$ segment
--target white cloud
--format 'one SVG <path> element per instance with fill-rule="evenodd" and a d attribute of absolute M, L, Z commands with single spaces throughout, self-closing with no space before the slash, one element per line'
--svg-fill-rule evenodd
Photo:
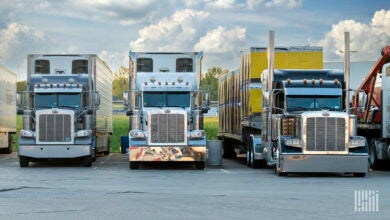
<path fill-rule="evenodd" d="M 239 64 L 239 58 L 240 54 L 239 51 L 245 48 L 246 42 L 246 29 L 238 26 L 231 29 L 224 27 L 220 26 L 210 31 L 203 37 L 201 37 L 199 42 L 195 45 L 194 50 L 197 51 L 204 51 L 205 55 L 204 62 L 204 66 L 209 67 L 216 66 L 220 66 L 226 69 L 236 69 Z"/>
<path fill-rule="evenodd" d="M 324 47 L 324 56 L 325 60 L 339 60 L 344 55 L 339 51 L 344 49 L 344 32 L 349 31 L 351 42 L 350 46 L 351 50 L 359 51 L 351 56 L 351 60 L 376 60 L 380 55 L 380 51 L 382 47 L 390 44 L 390 11 L 380 10 L 375 13 L 370 24 L 366 24 L 351 20 L 344 20 L 332 26 L 332 30 L 325 34 L 325 38 L 318 43 Z"/>
<path fill-rule="evenodd" d="M 265 3 L 265 6 L 270 7 L 276 7 L 293 8 L 297 8 L 302 6 L 302 0 L 272 0 Z"/>
<path fill-rule="evenodd" d="M 204 29 L 205 21 L 209 15 L 209 13 L 204 11 L 196 11 L 188 9 L 176 12 L 170 17 L 161 19 L 157 24 L 153 24 L 143 28 L 139 32 L 139 37 L 135 40 L 130 42 L 131 49 L 135 51 L 180 51 L 192 49 L 198 37 L 203 33 L 200 32 Z"/>
<path fill-rule="evenodd" d="M 262 6 L 265 1 L 266 0 L 247 0 L 247 6 L 249 10 L 254 10 Z"/>
<path fill-rule="evenodd" d="M 128 62 L 128 51 L 120 52 L 113 52 L 105 50 L 102 50 L 98 55 L 102 60 L 106 61 L 110 68 L 112 72 L 117 72 L 115 71 L 119 70 L 120 66 L 123 66 L 128 67 L 129 63 Z"/>
<path fill-rule="evenodd" d="M 0 31 L 0 50 L 1 62 L 6 64 L 6 66 L 15 72 L 17 72 L 19 68 L 22 74 L 26 71 L 26 65 L 24 65 L 27 55 L 33 53 L 46 53 L 51 50 L 52 45 L 55 43 L 42 32 L 29 26 L 16 23 L 11 23 L 4 29 Z"/>
<path fill-rule="evenodd" d="M 223 9 L 223 10 L 235 8 L 237 6 L 235 2 L 235 0 L 210 0 L 212 1 L 207 1 L 205 7 L 209 9 Z"/>
<path fill-rule="evenodd" d="M 200 41 L 195 45 L 194 49 L 197 51 L 201 50 L 207 53 L 218 54 L 230 53 L 240 51 L 245 43 L 246 37 L 246 29 L 242 27 L 236 27 L 230 30 L 225 27 L 220 26 L 208 32 L 204 37 L 200 38 Z"/>

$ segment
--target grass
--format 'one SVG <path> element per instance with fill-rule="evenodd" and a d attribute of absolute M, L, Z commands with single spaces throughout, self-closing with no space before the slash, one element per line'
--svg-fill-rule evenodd
<path fill-rule="evenodd" d="M 129 117 L 124 115 L 113 115 L 113 133 L 110 139 L 111 143 L 111 151 L 114 152 L 119 152 L 120 150 L 120 140 L 121 136 L 126 136 L 128 135 L 129 123 Z"/>
<path fill-rule="evenodd" d="M 219 122 L 218 117 L 205 117 L 204 120 L 204 128 L 206 135 L 206 139 L 209 140 L 215 140 L 217 139 L 217 135 L 219 127 Z"/>
<path fill-rule="evenodd" d="M 127 136 L 128 134 L 129 124 L 129 120 L 128 116 L 117 115 L 113 115 L 113 133 L 110 139 L 111 143 L 111 151 L 114 152 L 119 152 L 120 150 L 120 140 L 121 136 Z M 207 139 L 208 140 L 213 140 L 217 139 L 217 134 L 219 125 L 218 122 L 218 118 L 216 117 L 205 117 L 204 120 L 204 129 L 206 133 Z M 14 150 L 16 150 L 18 145 L 18 138 L 21 127 L 22 129 L 22 124 L 23 116 L 18 114 L 17 119 L 17 135 L 14 135 L 13 138 L 15 143 L 14 148 Z"/>

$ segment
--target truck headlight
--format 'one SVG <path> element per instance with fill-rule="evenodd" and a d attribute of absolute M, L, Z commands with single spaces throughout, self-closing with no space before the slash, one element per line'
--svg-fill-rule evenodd
<path fill-rule="evenodd" d="M 20 129 L 20 134 L 22 137 L 26 137 L 30 138 L 35 137 L 35 132 L 30 130 L 26 130 L 22 129 L 21 131 Z"/>
<path fill-rule="evenodd" d="M 80 130 L 76 132 L 76 137 L 84 137 L 88 136 L 92 134 L 92 131 L 90 130 Z"/>
<path fill-rule="evenodd" d="M 302 139 L 296 138 L 289 138 L 284 140 L 284 144 L 287 146 L 300 148 L 302 147 L 301 140 Z"/>
<path fill-rule="evenodd" d="M 145 133 L 143 131 L 139 130 L 132 130 L 129 132 L 129 136 L 133 137 L 131 138 L 144 139 L 145 137 Z"/>
<path fill-rule="evenodd" d="M 366 144 L 366 139 L 363 137 L 353 137 L 355 138 L 351 138 L 350 141 L 349 148 L 353 148 L 364 147 Z"/>
<path fill-rule="evenodd" d="M 205 132 L 202 130 L 193 130 L 195 131 L 191 131 L 189 137 L 190 135 L 190 139 L 201 139 L 205 137 Z"/>

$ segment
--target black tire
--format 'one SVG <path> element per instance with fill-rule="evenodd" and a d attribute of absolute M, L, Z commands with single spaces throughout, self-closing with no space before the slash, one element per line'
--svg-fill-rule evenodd
<path fill-rule="evenodd" d="M 136 169 L 138 169 L 139 168 L 140 162 L 131 162 L 130 160 L 129 164 L 129 168 L 133 170 Z"/>
<path fill-rule="evenodd" d="M 13 135 L 9 134 L 8 139 L 8 147 L 5 151 L 6 154 L 8 154 L 12 153 L 13 149 L 13 141 L 12 136 Z"/>
<path fill-rule="evenodd" d="M 0 153 L 8 154 L 12 153 L 12 146 L 13 140 L 12 142 L 12 137 L 9 133 L 8 138 L 8 147 L 3 149 L 0 149 Z"/>
<path fill-rule="evenodd" d="M 275 167 L 275 174 L 277 174 L 279 176 L 288 176 L 288 173 L 286 172 L 280 172 L 280 168 L 278 164 L 276 164 Z"/>
<path fill-rule="evenodd" d="M 377 170 L 382 168 L 383 161 L 378 159 L 377 157 L 376 150 L 375 140 L 371 140 L 370 142 L 369 149 L 369 160 L 370 168 L 374 170 Z"/>
<path fill-rule="evenodd" d="M 286 172 L 280 172 L 280 169 L 279 158 L 276 160 L 278 160 L 275 165 L 275 174 L 277 174 L 279 176 L 286 176 L 289 174 Z"/>
<path fill-rule="evenodd" d="M 198 161 L 195 163 L 196 169 L 203 170 L 205 169 L 205 162 L 203 161 Z"/>
<path fill-rule="evenodd" d="M 92 166 L 93 158 L 92 156 L 87 156 L 83 158 L 83 166 L 86 167 L 91 167 Z"/>
<path fill-rule="evenodd" d="M 366 173 L 354 173 L 353 176 L 356 177 L 365 177 Z"/>
<path fill-rule="evenodd" d="M 246 152 L 247 150 L 246 157 L 246 161 L 247 167 L 252 167 L 251 160 L 251 151 L 248 146 L 247 147 Z"/>
<path fill-rule="evenodd" d="M 254 147 L 252 143 L 253 143 L 252 138 L 250 138 L 249 147 L 250 148 L 251 162 L 250 161 L 252 168 L 258 169 L 256 168 L 264 168 L 265 166 L 265 161 L 263 160 L 256 160 L 254 156 L 255 155 L 254 151 Z"/>
<path fill-rule="evenodd" d="M 106 155 L 109 155 L 110 153 L 110 138 L 108 137 L 107 147 L 107 151 L 104 151 L 105 156 Z"/>
<path fill-rule="evenodd" d="M 28 158 L 23 156 L 19 156 L 19 163 L 20 167 L 28 167 L 29 163 L 29 159 Z"/>
<path fill-rule="evenodd" d="M 96 149 L 94 149 L 94 150 L 91 157 L 92 158 L 92 162 L 96 162 Z"/>

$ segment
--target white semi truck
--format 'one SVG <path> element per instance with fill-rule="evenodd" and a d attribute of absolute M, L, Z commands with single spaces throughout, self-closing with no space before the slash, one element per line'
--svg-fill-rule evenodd
<path fill-rule="evenodd" d="M 6 68 L 0 65 L 0 153 L 12 153 L 12 145 L 13 143 L 12 139 L 12 135 L 16 133 L 16 82 L 17 78 L 15 74 Z"/>
<path fill-rule="evenodd" d="M 30 161 L 46 159 L 71 158 L 79 158 L 83 160 L 84 166 L 91 166 L 96 157 L 96 153 L 101 152 L 108 154 L 110 150 L 110 136 L 112 132 L 112 81 L 113 75 L 107 64 L 96 55 L 90 54 L 61 55 L 41 54 L 28 55 L 27 89 L 24 94 L 26 99 L 23 118 L 23 128 L 20 133 L 18 150 L 20 166 L 24 167 L 28 166 Z"/>
<path fill-rule="evenodd" d="M 127 114 L 130 118 L 129 147 L 129 165 L 130 169 L 136 169 L 141 162 L 159 162 L 163 161 L 190 162 L 195 162 L 197 169 L 204 169 L 206 158 L 206 137 L 203 128 L 203 115 L 208 109 L 207 105 L 202 105 L 200 88 L 202 53 L 192 52 L 183 53 L 177 52 L 167 53 L 153 52 L 149 53 L 147 52 L 139 53 L 129 52 L 130 62 L 130 92 L 128 96 L 128 102 L 129 104 Z"/>

